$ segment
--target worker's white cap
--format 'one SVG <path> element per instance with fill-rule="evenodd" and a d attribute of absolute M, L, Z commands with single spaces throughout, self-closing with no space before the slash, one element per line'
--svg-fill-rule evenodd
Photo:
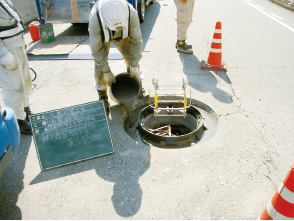
<path fill-rule="evenodd" d="M 102 3 L 101 8 L 102 16 L 104 20 L 107 27 L 111 30 L 119 30 L 127 27 L 128 25 L 128 21 L 129 13 L 128 4 L 127 0 L 104 0 Z"/>

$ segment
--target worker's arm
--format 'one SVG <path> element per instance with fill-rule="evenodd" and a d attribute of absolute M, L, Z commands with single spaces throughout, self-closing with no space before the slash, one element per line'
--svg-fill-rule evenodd
<path fill-rule="evenodd" d="M 140 28 L 140 24 L 137 12 L 136 11 L 133 7 L 130 7 L 130 24 L 129 29 L 130 46 L 131 62 L 131 66 L 134 67 L 138 67 L 139 63 L 139 61 L 142 57 L 142 51 L 143 45 L 142 36 Z"/>
<path fill-rule="evenodd" d="M 103 44 L 102 40 L 100 27 L 99 25 L 97 16 L 96 11 L 92 13 L 91 14 L 89 18 L 89 30 L 90 42 L 90 46 L 95 63 L 95 72 L 106 73 L 110 72 L 110 68 L 107 61 L 107 58 L 104 53 Z"/>

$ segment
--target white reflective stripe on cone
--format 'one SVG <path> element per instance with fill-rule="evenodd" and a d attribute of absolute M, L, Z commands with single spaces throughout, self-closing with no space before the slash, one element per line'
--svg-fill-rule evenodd
<path fill-rule="evenodd" d="M 287 187 L 283 185 L 283 183 L 279 186 L 278 191 L 279 192 L 281 197 L 286 201 L 292 204 L 294 204 L 294 193 L 292 192 L 288 189 L 287 188 Z"/>
<path fill-rule="evenodd" d="M 293 220 L 293 218 L 291 218 L 284 216 L 277 211 L 276 210 L 272 205 L 271 201 L 270 201 L 267 206 L 267 211 L 270 217 L 274 220 Z"/>
<path fill-rule="evenodd" d="M 222 51 L 222 49 L 216 49 L 212 48 L 211 47 L 210 52 L 217 53 L 221 53 Z"/>
<path fill-rule="evenodd" d="M 222 39 L 215 39 L 213 38 L 212 42 L 215 43 L 222 43 Z"/>
<path fill-rule="evenodd" d="M 215 29 L 215 32 L 213 33 L 222 33 L 221 29 Z"/>

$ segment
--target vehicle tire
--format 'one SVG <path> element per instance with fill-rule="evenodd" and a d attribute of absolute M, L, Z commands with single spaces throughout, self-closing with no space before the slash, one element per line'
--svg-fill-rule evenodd
<path fill-rule="evenodd" d="M 139 4 L 138 5 L 138 14 L 140 22 L 143 23 L 145 18 L 145 10 L 146 6 L 145 4 L 145 0 L 140 0 Z"/>

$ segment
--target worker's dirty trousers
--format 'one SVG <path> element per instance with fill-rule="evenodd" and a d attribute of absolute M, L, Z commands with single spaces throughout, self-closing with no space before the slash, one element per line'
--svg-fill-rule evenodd
<path fill-rule="evenodd" d="M 26 115 L 24 111 L 24 107 L 28 107 L 30 103 L 29 96 L 32 86 L 31 79 L 27 57 L 25 49 L 25 46 L 17 47 L 18 48 L 9 49 L 9 52 L 13 54 L 18 64 L 18 69 L 13 71 L 5 69 L 0 65 L 0 86 L 2 87 L 2 91 L 4 99 L 4 104 L 8 107 L 12 108 L 15 112 L 16 118 L 21 120 L 25 119 Z"/>

